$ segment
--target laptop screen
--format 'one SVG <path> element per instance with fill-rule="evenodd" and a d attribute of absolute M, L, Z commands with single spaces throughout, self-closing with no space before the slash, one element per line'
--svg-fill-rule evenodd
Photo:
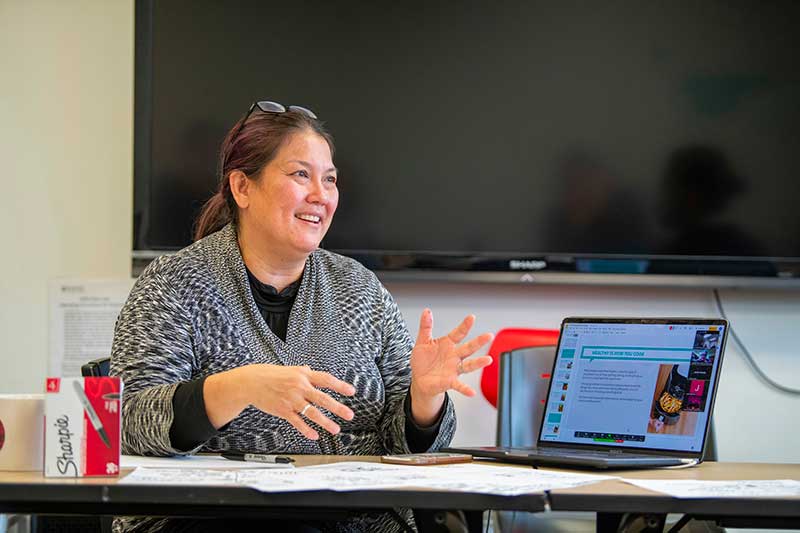
<path fill-rule="evenodd" d="M 578 444 L 655 449 L 678 452 L 702 452 L 707 421 L 712 408 L 725 337 L 727 323 L 722 320 L 703 321 L 688 319 L 684 321 L 603 319 L 592 322 L 585 319 L 566 319 L 563 323 L 539 439 L 543 443 Z"/>

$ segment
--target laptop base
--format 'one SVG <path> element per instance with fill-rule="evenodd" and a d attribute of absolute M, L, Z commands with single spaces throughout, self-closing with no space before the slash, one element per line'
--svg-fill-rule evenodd
<path fill-rule="evenodd" d="M 699 460 L 665 456 L 654 456 L 642 454 L 613 452 L 609 453 L 581 450 L 523 448 L 514 448 L 487 446 L 485 447 L 451 447 L 441 450 L 448 452 L 469 454 L 476 458 L 487 458 L 509 463 L 526 464 L 534 466 L 545 466 L 598 469 L 640 469 L 697 464 Z"/>

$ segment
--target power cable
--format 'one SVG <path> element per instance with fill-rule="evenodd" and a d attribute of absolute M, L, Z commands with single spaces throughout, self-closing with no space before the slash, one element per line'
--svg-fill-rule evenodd
<path fill-rule="evenodd" d="M 800 389 L 793 388 L 782 385 L 773 380 L 757 365 L 752 355 L 739 338 L 734 329 L 730 326 L 730 322 L 723 308 L 719 294 L 719 290 L 715 288 L 712 292 L 720 315 L 729 322 L 730 333 L 733 338 L 739 347 L 745 359 L 757 376 L 769 386 L 783 393 L 791 395 L 800 395 Z"/>

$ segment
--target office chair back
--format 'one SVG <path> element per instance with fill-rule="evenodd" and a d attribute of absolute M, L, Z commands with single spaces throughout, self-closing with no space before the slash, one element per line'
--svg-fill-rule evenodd
<path fill-rule="evenodd" d="M 491 405 L 497 407 L 497 401 L 499 366 L 500 354 L 520 348 L 526 348 L 538 346 L 549 346 L 558 344 L 559 330 L 517 328 L 506 328 L 497 332 L 494 340 L 489 348 L 488 355 L 492 357 L 492 363 L 482 370 L 480 385 L 483 395 Z"/>
<path fill-rule="evenodd" d="M 703 458 L 704 461 L 718 461 L 718 455 L 715 432 L 713 416 L 712 416 L 709 427 Z"/>
<path fill-rule="evenodd" d="M 110 357 L 106 357 L 100 358 L 88 362 L 81 366 L 81 375 L 84 377 L 99 377 L 108 376 L 110 371 Z"/>
<path fill-rule="evenodd" d="M 516 349 L 500 355 L 500 362 L 497 413 L 497 428 L 496 441 L 498 446 L 528 447 L 537 444 L 538 432 L 544 411 L 555 351 L 555 346 L 541 346 Z"/>

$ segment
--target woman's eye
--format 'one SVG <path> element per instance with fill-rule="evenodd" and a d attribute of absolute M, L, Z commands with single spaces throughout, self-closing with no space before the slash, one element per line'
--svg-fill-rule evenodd
<path fill-rule="evenodd" d="M 335 184 L 337 181 L 337 176 L 328 176 L 326 179 L 326 181 L 330 182 Z"/>
<path fill-rule="evenodd" d="M 307 171 L 305 170 L 299 170 L 297 171 L 293 174 L 302 177 L 307 178 L 309 177 Z"/>

